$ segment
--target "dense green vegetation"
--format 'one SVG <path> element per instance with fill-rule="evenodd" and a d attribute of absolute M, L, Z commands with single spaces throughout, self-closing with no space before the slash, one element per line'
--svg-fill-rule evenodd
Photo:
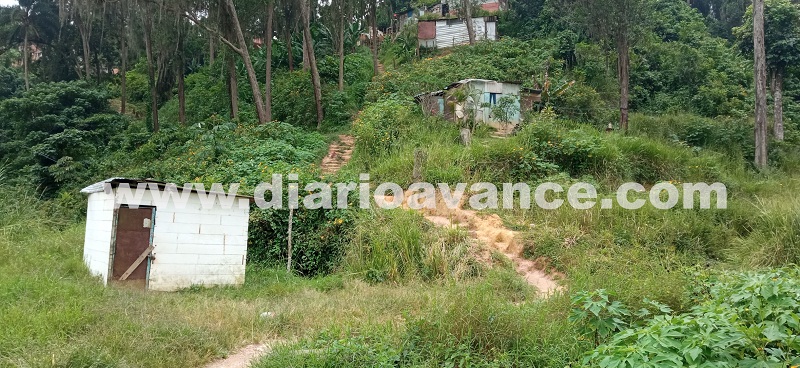
<path fill-rule="evenodd" d="M 0 8 L 0 36 L 9 43 L 0 46 L 0 294 L 0 366 L 117 367 L 197 366 L 232 353 L 245 344 L 275 341 L 272 352 L 254 367 L 420 366 L 477 367 L 653 366 L 792 367 L 800 364 L 800 273 L 800 201 L 791 195 L 800 189 L 800 81 L 795 66 L 798 5 L 783 0 L 767 0 L 767 53 L 771 75 L 782 75 L 784 106 L 785 138 L 770 140 L 766 170 L 755 166 L 753 128 L 752 12 L 742 0 L 634 1 L 648 11 L 639 19 L 614 19 L 635 28 L 630 41 L 630 121 L 626 132 L 620 123 L 619 40 L 584 17 L 602 11 L 574 1 L 513 0 L 498 14 L 501 40 L 440 50 L 418 50 L 414 24 L 386 37 L 374 51 L 365 36 L 371 22 L 383 30 L 396 25 L 392 13 L 431 1 L 333 1 L 311 7 L 307 26 L 298 1 L 65 2 L 24 0 L 19 8 Z M 100 285 L 81 262 L 86 204 L 78 189 L 111 176 L 150 178 L 171 182 L 239 183 L 246 195 L 275 174 L 298 173 L 301 181 L 357 181 L 359 173 L 369 173 L 373 183 L 412 184 L 416 153 L 427 157 L 418 172 L 426 182 L 457 183 L 593 183 L 602 198 L 613 198 L 619 184 L 634 181 L 648 188 L 660 183 L 721 182 L 728 187 L 728 209 L 557 209 L 497 209 L 481 214 L 498 216 L 504 226 L 517 232 L 523 256 L 560 277 L 563 292 L 544 299 L 518 275 L 505 255 L 489 249 L 486 261 L 471 229 L 437 227 L 416 211 L 342 209 L 293 211 L 293 271 L 286 271 L 289 210 L 251 210 L 247 278 L 243 287 L 192 288 L 168 295 Z M 542 90 L 542 99 L 508 138 L 495 138 L 487 125 L 474 127 L 471 145 L 463 144 L 459 124 L 423 113 L 412 97 L 470 77 L 514 82 Z M 355 136 L 353 158 L 338 173 L 323 175 L 319 163 L 339 133 Z M 274 11 L 271 58 L 263 46 L 267 8 Z M 43 51 L 40 59 L 23 61 L 25 41 Z M 304 60 L 304 30 L 310 35 L 315 62 Z M 385 72 L 374 71 L 373 56 Z"/>

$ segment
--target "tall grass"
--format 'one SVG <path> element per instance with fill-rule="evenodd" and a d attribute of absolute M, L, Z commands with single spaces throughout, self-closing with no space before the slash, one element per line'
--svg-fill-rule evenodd
<path fill-rule="evenodd" d="M 403 314 L 400 323 L 377 325 L 368 328 L 352 329 L 333 327 L 329 330 L 297 344 L 279 348 L 275 353 L 260 360 L 254 367 L 261 368 L 292 366 L 315 367 L 394 367 L 398 366 L 431 367 L 449 366 L 456 367 L 563 367 L 577 361 L 583 352 L 590 348 L 585 342 L 579 340 L 574 326 L 567 321 L 569 298 L 559 296 L 546 300 L 524 299 L 532 294 L 530 290 L 511 270 L 491 270 L 485 279 L 450 285 L 431 303 L 421 310 Z"/>
<path fill-rule="evenodd" d="M 355 231 L 352 243 L 345 256 L 344 269 L 348 272 L 359 276 L 368 281 L 372 282 L 417 280 L 430 281 L 438 279 L 459 279 L 473 277 L 479 274 L 480 267 L 470 254 L 471 245 L 465 232 L 458 229 L 440 229 L 428 222 L 418 213 L 399 209 L 371 211 L 363 214 Z"/>
<path fill-rule="evenodd" d="M 800 264 L 800 199 L 786 192 L 780 198 L 758 199 L 754 206 L 751 219 L 752 223 L 747 236 L 737 239 L 736 246 L 732 249 L 731 256 L 743 265 L 753 267 L 772 267 L 793 264 Z"/>

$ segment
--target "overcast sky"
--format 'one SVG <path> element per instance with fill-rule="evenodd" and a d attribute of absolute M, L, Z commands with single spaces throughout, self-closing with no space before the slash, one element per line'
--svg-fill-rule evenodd
<path fill-rule="evenodd" d="M 16 5 L 18 4 L 17 0 L 0 0 L 0 6 L 5 6 Z"/>

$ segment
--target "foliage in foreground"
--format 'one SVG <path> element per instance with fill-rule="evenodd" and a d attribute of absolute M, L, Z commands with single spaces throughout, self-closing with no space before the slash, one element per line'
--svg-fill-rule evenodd
<path fill-rule="evenodd" d="M 676 366 L 751 367 L 784 367 L 800 365 L 800 270 L 793 268 L 741 273 L 727 272 L 719 274 L 706 275 L 693 291 L 693 300 L 696 304 L 688 313 L 659 315 L 643 323 L 619 332 L 608 341 L 586 356 L 584 364 L 602 367 L 672 367 Z M 620 305 L 616 305 L 615 311 L 619 311 Z"/>

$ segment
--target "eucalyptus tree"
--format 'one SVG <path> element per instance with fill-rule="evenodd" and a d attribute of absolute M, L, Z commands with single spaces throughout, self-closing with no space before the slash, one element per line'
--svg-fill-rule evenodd
<path fill-rule="evenodd" d="M 373 71 L 374 75 L 378 75 L 379 71 L 378 50 L 378 41 L 377 18 L 377 14 L 378 0 L 370 0 L 369 7 L 369 11 L 368 15 L 371 35 L 370 38 L 370 45 L 373 61 Z"/>
<path fill-rule="evenodd" d="M 652 13 L 651 8 L 652 0 L 565 0 L 566 4 L 573 10 L 573 14 L 584 28 L 588 35 L 616 50 L 620 95 L 619 99 L 620 121 L 620 126 L 623 131 L 628 132 L 629 87 L 630 51 L 633 45 L 638 41 L 637 37 L 643 34 Z"/>
<path fill-rule="evenodd" d="M 313 43 L 313 38 L 311 32 L 311 0 L 303 0 L 301 12 L 303 23 L 303 27 L 304 45 L 308 56 L 315 101 L 317 117 L 317 129 L 320 129 L 324 118 L 324 114 L 322 104 L 322 97 L 320 76 L 318 71 L 315 53 Z"/>
<path fill-rule="evenodd" d="M 120 112 L 125 115 L 127 108 L 127 73 L 128 51 L 129 42 L 128 41 L 128 17 L 130 12 L 129 5 L 129 0 L 120 0 L 117 4 L 119 15 L 119 31 L 120 60 L 121 64 L 120 69 L 120 89 L 121 101 Z"/>
<path fill-rule="evenodd" d="M 22 61 L 25 86 L 26 90 L 30 89 L 30 65 L 31 46 L 35 44 L 38 49 L 43 44 L 49 43 L 55 38 L 58 31 L 54 22 L 57 16 L 55 7 L 51 1 L 33 0 L 20 0 L 19 5 L 2 14 L 0 21 L 0 32 L 10 45 L 22 48 Z"/>
<path fill-rule="evenodd" d="M 746 24 L 734 31 L 740 39 L 740 46 L 747 50 L 751 50 L 754 57 L 755 106 L 754 112 L 755 116 L 754 132 L 755 148 L 754 163 L 757 168 L 762 169 L 766 168 L 768 155 L 767 148 L 767 92 L 767 45 L 765 45 L 765 0 L 753 0 L 753 4 L 745 15 Z M 752 42 L 752 47 L 744 44 Z M 745 27 L 753 27 L 745 31 Z"/>
<path fill-rule="evenodd" d="M 338 87 L 339 91 L 344 91 L 344 74 L 346 34 L 351 23 L 354 4 L 353 0 L 332 0 L 329 6 L 326 7 L 323 15 L 329 24 L 331 29 L 330 36 L 335 46 L 335 52 L 339 58 L 338 69 Z"/>
<path fill-rule="evenodd" d="M 91 39 L 98 10 L 102 8 L 104 0 L 58 0 L 59 16 L 62 28 L 68 22 L 73 22 L 79 31 L 82 45 L 83 77 L 88 80 L 91 76 Z"/>
<path fill-rule="evenodd" d="M 800 7 L 787 0 L 766 0 L 764 15 L 764 36 L 766 60 L 770 82 L 770 88 L 773 94 L 774 132 L 775 140 L 784 140 L 783 97 L 783 89 L 784 79 L 787 69 L 792 66 L 800 63 Z M 754 24 L 754 10 L 751 6 L 745 13 L 742 26 L 734 29 L 740 48 L 745 52 L 752 55 L 754 48 L 753 36 Z"/>
<path fill-rule="evenodd" d="M 286 47 L 289 72 L 294 70 L 294 56 L 293 35 L 294 31 L 297 27 L 299 9 L 298 4 L 301 2 L 297 0 L 278 0 L 277 8 L 280 13 L 278 19 L 280 19 L 279 26 L 281 29 Z"/>
<path fill-rule="evenodd" d="M 155 15 L 155 9 L 156 4 L 147 0 L 135 0 L 140 11 L 139 13 L 141 20 L 142 34 L 145 47 L 145 51 L 147 64 L 148 82 L 151 102 L 150 107 L 150 116 L 153 132 L 158 132 L 160 128 L 158 108 L 159 102 L 156 82 L 156 69 L 154 57 L 153 42 L 153 19 Z"/>
<path fill-rule="evenodd" d="M 261 124 L 265 124 L 269 121 L 266 114 L 264 103 L 259 81 L 256 74 L 249 51 L 249 43 L 245 37 L 242 25 L 240 22 L 237 10 L 233 0 L 218 0 L 219 7 L 220 11 L 219 16 L 222 24 L 230 27 L 231 34 L 225 34 L 213 29 L 199 18 L 207 11 L 193 2 L 184 3 L 178 2 L 178 5 L 183 7 L 182 12 L 184 17 L 207 30 L 212 37 L 216 37 L 232 51 L 239 55 L 243 61 L 253 97 L 253 101 L 256 108 L 258 119 Z M 206 3 L 201 4 L 207 7 Z"/>
<path fill-rule="evenodd" d="M 274 27 L 275 0 L 267 0 L 266 7 L 266 16 L 264 28 L 264 40 L 263 44 L 265 48 L 265 81 L 264 108 L 267 121 L 272 121 L 272 70 Z"/>
<path fill-rule="evenodd" d="M 755 97 L 755 164 L 757 168 L 762 169 L 766 168 L 767 164 L 767 127 L 766 84 L 766 56 L 765 43 L 764 20 L 764 0 L 753 0 L 753 32 L 754 54 L 754 75 L 756 92 Z"/>

